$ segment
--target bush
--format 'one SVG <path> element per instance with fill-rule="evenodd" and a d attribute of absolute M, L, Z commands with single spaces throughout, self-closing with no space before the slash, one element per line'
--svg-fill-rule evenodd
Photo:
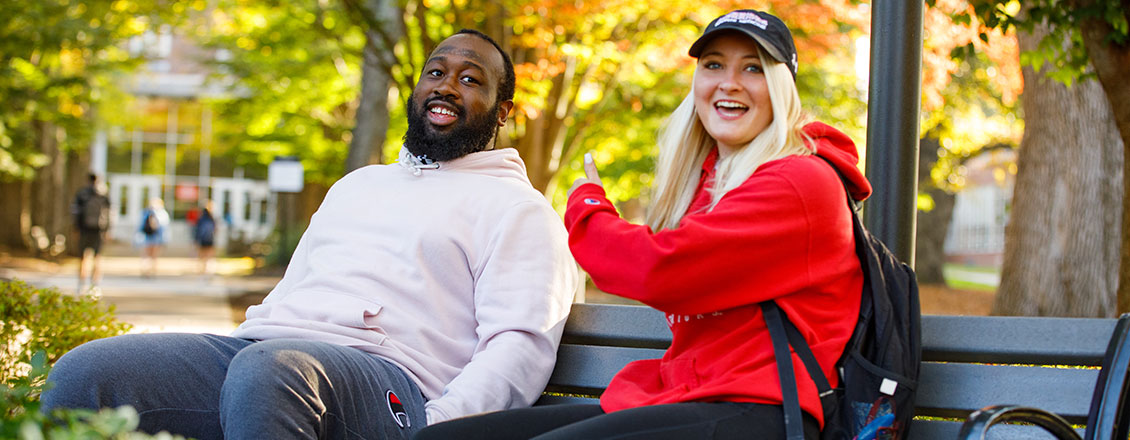
<path fill-rule="evenodd" d="M 153 436 L 135 431 L 140 421 L 137 412 L 129 406 L 98 411 L 75 409 L 57 410 L 48 415 L 41 413 L 38 396 L 42 393 L 49 368 L 46 353 L 40 350 L 30 358 L 27 374 L 14 378 L 8 383 L 0 385 L 0 404 L 3 408 L 3 417 L 0 421 L 0 439 L 43 440 L 143 440 L 147 439 L 160 440 L 184 439 L 163 432 Z"/>
<path fill-rule="evenodd" d="M 0 281 L 0 355 L 0 384 L 13 384 L 30 373 L 32 354 L 39 352 L 44 352 L 46 365 L 51 365 L 66 352 L 88 341 L 123 334 L 131 328 L 129 324 L 120 322 L 114 319 L 114 306 L 103 306 L 96 298 L 88 296 L 77 297 L 64 294 L 54 288 L 37 288 L 18 280 Z"/>

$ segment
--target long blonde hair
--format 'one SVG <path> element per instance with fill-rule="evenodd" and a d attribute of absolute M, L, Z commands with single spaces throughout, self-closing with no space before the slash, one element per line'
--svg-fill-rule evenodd
<path fill-rule="evenodd" d="M 764 163 L 792 155 L 806 155 L 815 153 L 806 146 L 807 139 L 802 130 L 808 119 L 802 108 L 794 79 L 787 65 L 775 61 L 758 45 L 758 50 L 766 78 L 773 115 L 771 123 L 748 144 L 717 163 L 717 169 L 711 190 L 712 201 L 707 210 L 712 210 L 726 193 L 742 184 Z M 715 141 L 706 131 L 695 111 L 693 81 L 692 89 L 668 119 L 658 138 L 658 155 L 655 190 L 646 221 L 653 231 L 676 228 L 693 200 L 703 162 L 715 146 Z"/>

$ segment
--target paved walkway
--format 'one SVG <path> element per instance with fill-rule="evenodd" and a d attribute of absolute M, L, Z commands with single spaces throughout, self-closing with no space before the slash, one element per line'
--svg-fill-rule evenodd
<path fill-rule="evenodd" d="M 132 332 L 204 332 L 227 334 L 236 326 L 228 298 L 249 292 L 267 292 L 278 282 L 278 276 L 251 276 L 255 263 L 251 258 L 219 258 L 214 261 L 212 274 L 200 275 L 198 260 L 191 256 L 191 249 L 169 249 L 159 261 L 156 276 L 144 277 L 140 276 L 141 260 L 129 246 L 109 246 L 102 262 L 103 279 L 100 285 L 102 301 L 115 306 L 118 319 L 136 326 Z M 26 258 L 17 258 L 0 254 L 0 279 L 19 279 L 37 286 L 52 286 L 73 294 L 77 289 L 78 260 L 72 257 L 58 263 Z"/>

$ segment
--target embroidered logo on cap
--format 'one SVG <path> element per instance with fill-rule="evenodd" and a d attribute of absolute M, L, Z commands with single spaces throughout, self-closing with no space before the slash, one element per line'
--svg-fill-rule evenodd
<path fill-rule="evenodd" d="M 403 429 L 411 426 L 409 418 L 403 405 L 399 399 L 391 389 L 386 392 L 386 398 L 389 410 L 395 421 L 400 428 Z"/>
<path fill-rule="evenodd" d="M 715 23 L 715 27 L 720 26 L 726 23 L 735 22 L 745 24 L 751 24 L 765 30 L 769 24 L 768 21 L 754 13 L 742 11 L 734 11 L 718 19 Z"/>

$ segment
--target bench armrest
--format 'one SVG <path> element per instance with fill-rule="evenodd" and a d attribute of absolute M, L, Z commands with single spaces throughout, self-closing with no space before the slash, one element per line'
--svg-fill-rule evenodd
<path fill-rule="evenodd" d="M 1087 423 L 1088 437 L 1096 439 L 1125 439 L 1130 433 L 1130 402 L 1125 401 L 1130 389 L 1130 314 L 1123 314 L 1118 320 L 1107 349 L 1097 381 Z"/>
<path fill-rule="evenodd" d="M 1003 422 L 1025 422 L 1039 426 L 1061 440 L 1081 440 L 1080 436 L 1062 417 L 1047 411 L 1031 407 L 1004 405 L 988 406 L 972 413 L 962 426 L 958 436 L 958 440 L 982 440 L 987 438 L 988 431 L 993 425 Z"/>

